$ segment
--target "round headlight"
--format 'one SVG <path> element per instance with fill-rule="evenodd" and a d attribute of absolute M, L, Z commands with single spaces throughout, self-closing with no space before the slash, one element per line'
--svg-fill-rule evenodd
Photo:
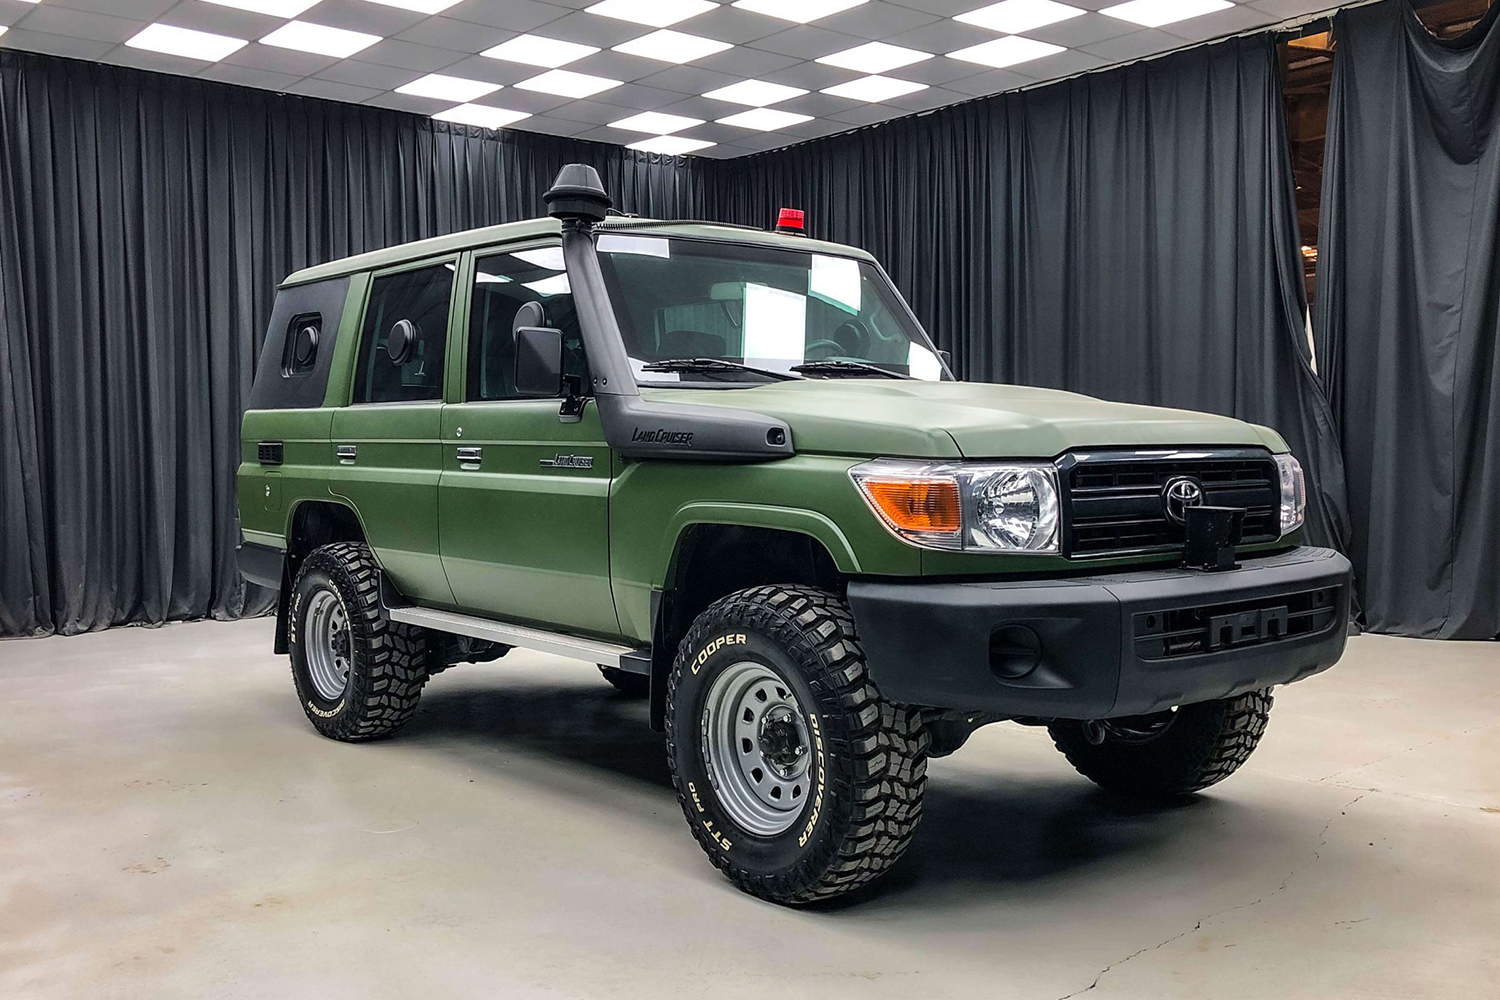
<path fill-rule="evenodd" d="M 992 544 L 1001 548 L 1021 550 L 1049 549 L 1053 546 L 1058 527 L 1058 499 L 1051 478 L 1040 469 L 1013 469 L 1000 471 L 974 486 L 975 527 L 990 539 Z"/>

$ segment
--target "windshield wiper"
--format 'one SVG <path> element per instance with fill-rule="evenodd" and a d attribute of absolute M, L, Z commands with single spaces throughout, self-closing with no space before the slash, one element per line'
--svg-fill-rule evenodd
<path fill-rule="evenodd" d="M 790 367 L 792 371 L 828 375 L 854 375 L 871 374 L 894 379 L 913 379 L 913 376 L 889 370 L 865 362 L 827 359 L 827 360 L 812 361 Z"/>
<path fill-rule="evenodd" d="M 677 372 L 681 373 L 729 371 L 744 371 L 779 380 L 791 380 L 802 379 L 800 375 L 764 369 L 726 360 L 702 357 L 667 359 L 644 364 L 641 370 L 653 372 Z"/>

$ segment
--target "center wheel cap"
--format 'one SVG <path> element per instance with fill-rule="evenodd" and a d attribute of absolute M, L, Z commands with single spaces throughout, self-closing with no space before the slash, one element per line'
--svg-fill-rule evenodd
<path fill-rule="evenodd" d="M 761 721 L 758 743 L 768 765 L 782 777 L 790 780 L 796 776 L 807 753 L 808 748 L 802 736 L 795 713 L 785 706 L 777 706 L 765 714 Z"/>

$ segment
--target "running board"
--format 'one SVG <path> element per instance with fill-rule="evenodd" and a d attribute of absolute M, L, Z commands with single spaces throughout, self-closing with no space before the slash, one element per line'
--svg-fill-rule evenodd
<path fill-rule="evenodd" d="M 387 606 L 386 612 L 390 620 L 503 644 L 581 660 L 633 672 L 650 673 L 650 653 L 626 646 L 573 636 L 457 613 L 408 605 L 404 606 Z"/>

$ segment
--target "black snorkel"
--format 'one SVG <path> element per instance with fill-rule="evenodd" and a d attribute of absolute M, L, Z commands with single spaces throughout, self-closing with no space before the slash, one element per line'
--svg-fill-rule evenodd
<path fill-rule="evenodd" d="M 646 401 L 640 395 L 601 269 L 594 240 L 595 227 L 605 220 L 612 203 L 595 169 L 583 163 L 565 165 L 544 197 L 550 215 L 561 222 L 563 256 L 591 375 L 592 389 L 608 445 L 628 458 L 753 462 L 785 458 L 794 454 L 790 428 L 783 421 L 755 413 L 714 407 Z"/>

